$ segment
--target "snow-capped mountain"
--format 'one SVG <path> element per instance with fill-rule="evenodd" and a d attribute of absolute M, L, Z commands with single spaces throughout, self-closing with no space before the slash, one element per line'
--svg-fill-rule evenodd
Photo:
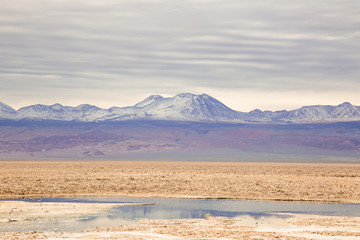
<path fill-rule="evenodd" d="M 285 113 L 276 117 L 277 120 L 280 120 L 294 122 L 316 122 L 339 121 L 360 120 L 360 107 L 351 105 L 348 101 L 337 106 L 322 105 L 310 106 L 306 106 L 299 109 L 293 110 Z"/>
<path fill-rule="evenodd" d="M 64 106 L 60 104 L 48 105 L 34 105 L 22 108 L 17 111 L 5 104 L 0 102 L 0 119 L 23 120 L 21 119 L 44 120 L 77 121 L 86 122 L 119 121 L 138 119 L 165 120 L 199 121 L 220 122 L 237 122 L 284 123 L 328 122 L 351 121 L 360 121 L 360 107 L 346 102 L 337 106 L 321 105 L 307 106 L 291 111 L 262 111 L 258 109 L 252 111 L 248 113 L 235 111 L 231 109 L 216 99 L 206 94 L 198 95 L 187 93 L 182 93 L 173 97 L 165 98 L 159 95 L 154 95 L 150 96 L 133 106 L 125 107 L 114 107 L 107 109 L 102 109 L 92 105 L 83 104 L 76 107 Z"/>
<path fill-rule="evenodd" d="M 0 102 L 0 119 L 7 119 L 12 117 L 12 115 L 16 113 L 16 112 L 17 111 L 8 105 L 4 103 Z"/>
<path fill-rule="evenodd" d="M 56 104 L 52 105 L 51 106 L 38 104 L 39 105 L 34 105 L 26 107 L 24 107 L 18 110 L 14 115 L 15 115 L 15 119 L 19 120 L 20 119 L 36 119 L 57 120 L 62 120 L 67 121 L 72 120 L 68 109 L 60 104 Z"/>
<path fill-rule="evenodd" d="M 277 123 L 281 122 L 286 123 L 299 123 L 322 122 L 330 122 L 353 121 L 360 121 L 360 106 L 355 106 L 347 102 L 345 102 L 337 106 L 323 105 L 305 106 L 298 109 L 293 110 L 289 111 L 284 110 L 280 111 L 263 111 L 256 109 L 248 113 L 250 115 L 256 117 L 262 122 L 272 122 Z"/>
<path fill-rule="evenodd" d="M 141 102 L 131 107 L 120 108 L 116 107 L 110 108 L 107 113 L 97 119 L 97 121 L 103 121 L 108 120 L 113 121 L 137 119 L 148 119 L 175 120 L 198 121 L 242 121 L 243 114 L 229 108 L 214 98 L 206 94 L 198 95 L 187 93 L 182 93 L 170 98 L 164 98 L 158 95 L 154 95 L 150 96 Z"/>
<path fill-rule="evenodd" d="M 99 108 L 98 107 L 86 104 L 83 104 L 75 107 L 64 106 L 58 103 L 53 105 L 47 106 L 49 105 L 41 105 L 39 104 L 21 108 L 12 116 L 16 120 L 26 119 L 51 120 L 74 121 L 95 121 L 99 118 L 107 114 L 107 110 Z"/>
<path fill-rule="evenodd" d="M 4 103 L 0 102 L 0 113 L 9 113 L 11 114 L 16 112 L 16 110 L 15 110 L 11 107 L 8 105 Z"/>
<path fill-rule="evenodd" d="M 146 113 L 147 118 L 158 119 L 183 120 L 192 120 L 215 121 L 229 121 L 240 120 L 242 114 L 229 108 L 214 98 L 208 95 L 204 94 L 200 95 L 196 95 L 188 93 L 181 93 L 172 98 L 159 98 L 155 101 L 153 101 L 149 104 L 143 106 L 141 110 Z"/>

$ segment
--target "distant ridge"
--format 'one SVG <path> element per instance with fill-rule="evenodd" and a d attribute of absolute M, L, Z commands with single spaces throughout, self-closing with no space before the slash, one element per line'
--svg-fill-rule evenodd
<path fill-rule="evenodd" d="M 21 108 L 17 111 L 4 103 L 0 102 L 0 119 L 5 120 L 49 120 L 70 121 L 91 122 L 114 121 L 120 121 L 140 119 L 145 120 L 165 120 L 188 121 L 213 122 L 259 123 L 298 123 L 331 122 L 360 121 L 360 107 L 347 102 L 341 104 L 336 106 L 324 105 L 305 106 L 296 110 L 288 111 L 284 110 L 280 111 L 262 111 L 257 109 L 247 113 L 233 110 L 228 107 L 216 99 L 206 94 L 197 95 L 189 93 L 181 93 L 173 97 L 165 98 L 159 95 L 152 95 L 133 106 L 125 107 L 114 107 L 107 109 L 102 109 L 93 105 L 83 104 L 76 107 L 64 106 L 60 104 L 48 105 L 37 104 Z"/>

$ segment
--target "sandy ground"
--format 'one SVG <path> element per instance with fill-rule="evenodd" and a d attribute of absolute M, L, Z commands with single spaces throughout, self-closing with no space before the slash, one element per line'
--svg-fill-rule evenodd
<path fill-rule="evenodd" d="M 265 217 L 259 219 L 243 216 L 234 218 L 214 217 L 209 216 L 205 219 L 150 220 L 139 220 L 137 224 L 127 225 L 123 225 L 107 228 L 97 228 L 75 233 L 71 232 L 0 232 L 0 239 L 5 240 L 9 240 L 22 239 L 26 240 L 35 239 L 46 239 L 50 240 L 61 239 L 71 239 L 75 240 L 86 239 L 90 240 L 101 239 L 130 239 L 134 240 L 157 239 L 217 239 L 221 240 L 230 239 L 242 239 L 271 240 L 275 239 L 290 240 L 320 239 L 325 240 L 345 239 L 350 240 L 360 240 L 360 217 L 333 217 L 302 215 L 292 215 L 292 217 L 285 218 Z M 104 211 L 112 205 L 106 204 L 92 204 L 74 203 L 69 204 L 61 203 L 35 203 L 13 202 L 2 202 L 1 214 L 15 215 L 18 217 L 34 217 L 49 218 L 57 216 L 85 214 L 92 213 L 98 211 Z M 17 224 L 13 222 L 1 223 L 2 224 Z M 7 209 L 17 210 L 11 213 Z M 33 221 L 39 221 L 34 218 Z M 23 214 L 19 214 L 20 210 Z"/>
<path fill-rule="evenodd" d="M 29 197 L 47 197 L 93 195 L 108 196 L 106 195 L 145 197 L 186 197 L 209 198 L 225 198 L 263 200 L 283 200 L 306 201 L 335 202 L 351 202 L 360 203 L 360 165 L 337 164 L 253 163 L 217 162 L 183 162 L 99 161 L 0 161 L 0 198 Z"/>

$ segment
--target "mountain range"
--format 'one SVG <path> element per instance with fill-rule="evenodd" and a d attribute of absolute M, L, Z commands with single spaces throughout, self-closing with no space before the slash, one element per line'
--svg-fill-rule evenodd
<path fill-rule="evenodd" d="M 64 106 L 60 104 L 48 105 L 32 105 L 16 110 L 4 103 L 0 103 L 0 159 L 13 158 L 85 158 L 90 157 L 121 158 L 126 159 L 130 157 L 141 158 L 159 157 L 189 160 L 196 156 L 202 159 L 218 161 L 227 160 L 233 161 L 254 159 L 258 161 L 268 161 L 271 156 L 276 160 L 292 161 L 295 157 L 302 161 L 350 161 L 359 162 L 360 150 L 360 108 L 346 102 L 336 106 L 323 105 L 307 106 L 290 111 L 262 111 L 257 109 L 249 112 L 241 112 L 233 110 L 214 98 L 206 94 L 198 95 L 182 93 L 173 97 L 165 98 L 158 95 L 152 95 L 133 106 L 104 109 L 92 105 L 84 104 L 76 107 Z"/>
<path fill-rule="evenodd" d="M 284 110 L 280 111 L 262 111 L 258 109 L 248 112 L 242 112 L 236 111 L 228 107 L 216 99 L 206 94 L 198 95 L 187 93 L 181 93 L 173 97 L 165 98 L 159 95 L 152 95 L 133 106 L 125 107 L 113 107 L 108 109 L 104 109 L 91 105 L 83 104 L 76 107 L 64 106 L 58 103 L 53 105 L 44 105 L 38 104 L 25 107 L 16 110 L 4 103 L 0 102 L 0 120 L 52 120 L 65 121 L 88 122 L 120 121 L 131 120 L 167 120 L 184 121 L 207 122 L 259 123 L 303 123 L 326 122 L 335 122 L 360 121 L 360 107 L 347 102 L 341 104 L 336 106 L 324 105 L 305 106 L 301 108 L 289 111 Z"/>

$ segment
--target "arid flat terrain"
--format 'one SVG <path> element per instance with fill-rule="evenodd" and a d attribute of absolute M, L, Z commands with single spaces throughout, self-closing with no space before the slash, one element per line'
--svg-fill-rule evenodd
<path fill-rule="evenodd" d="M 105 196 L 109 195 L 147 197 L 170 197 L 221 198 L 265 200 L 314 201 L 327 202 L 347 202 L 360 203 L 360 165 L 340 164 L 269 163 L 219 162 L 170 162 L 134 161 L 0 161 L 0 198 L 77 196 L 88 195 Z"/>
<path fill-rule="evenodd" d="M 80 196 L 131 196 L 144 197 L 219 198 L 298 201 L 341 202 L 360 203 L 360 165 L 340 164 L 265 163 L 223 162 L 169 162 L 133 161 L 0 161 L 0 198 Z M 272 217 L 256 219 L 245 216 L 230 218 L 209 216 L 205 219 L 187 219 L 165 220 L 157 219 L 139 220 L 137 224 L 91 229 L 81 232 L 57 232 L 53 231 L 37 232 L 0 232 L 0 240 L 26 239 L 130 239 L 134 240 L 151 239 L 255 239 L 271 240 L 275 239 L 290 240 L 298 240 L 321 239 L 326 240 L 343 239 L 360 240 L 360 217 L 339 217 L 294 215 L 289 218 L 278 218 Z M 0 224 L 11 225 L 31 220 L 36 221 L 74 215 L 86 215 L 101 211 L 106 212 L 112 204 L 103 205 L 82 203 L 38 203 L 3 201 L 0 206 Z"/>

